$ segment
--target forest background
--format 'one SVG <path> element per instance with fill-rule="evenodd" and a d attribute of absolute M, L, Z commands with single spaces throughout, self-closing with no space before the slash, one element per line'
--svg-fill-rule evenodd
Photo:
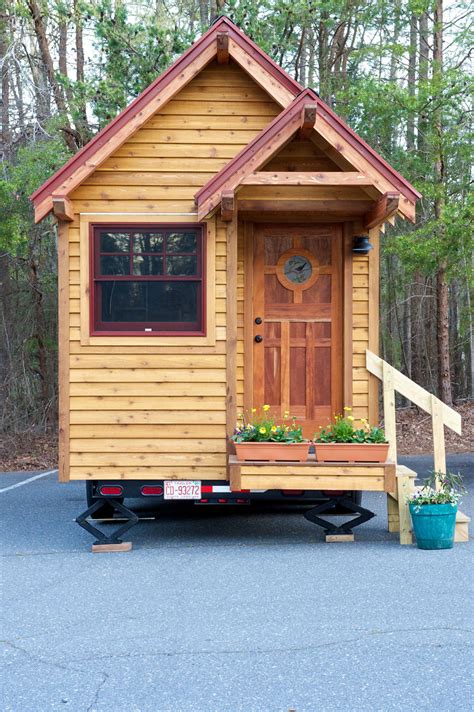
<path fill-rule="evenodd" d="M 474 351 L 473 335 L 472 130 L 472 13 L 469 2 L 433 0 L 140 0 L 0 0 L 1 117 L 0 230 L 0 430 L 6 435 L 55 431 L 57 420 L 57 232 L 50 218 L 35 226 L 28 196 L 177 58 L 220 14 L 226 14 L 302 85 L 314 87 L 345 121 L 422 192 L 415 226 L 398 221 L 383 236 L 381 296 L 382 309 L 381 354 L 388 361 L 447 403 L 472 399 Z"/>

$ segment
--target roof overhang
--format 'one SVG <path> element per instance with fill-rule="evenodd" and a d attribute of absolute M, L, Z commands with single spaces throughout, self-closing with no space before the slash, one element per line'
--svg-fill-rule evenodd
<path fill-rule="evenodd" d="M 266 127 L 238 154 L 200 189 L 195 195 L 199 220 L 207 219 L 216 211 L 224 194 L 229 198 L 231 192 L 237 193 L 244 186 L 280 185 L 295 186 L 323 186 L 327 187 L 355 186 L 370 189 L 372 193 L 370 210 L 365 210 L 363 205 L 345 205 L 344 209 L 364 209 L 364 224 L 369 228 L 377 217 L 379 224 L 386 220 L 392 220 L 396 212 L 414 222 L 416 200 L 421 196 L 415 189 L 357 136 L 322 102 L 316 93 L 306 88 Z M 320 135 L 346 163 L 351 165 L 352 171 L 301 173 L 280 173 L 259 170 L 293 137 L 309 138 L 314 132 Z M 329 206 L 326 200 L 320 200 L 320 210 L 337 210 L 336 201 Z M 306 210 L 318 210 L 317 190 L 313 200 L 306 204 Z M 251 205 L 258 211 L 258 201 L 242 200 L 242 208 L 249 210 Z M 284 201 L 275 202 L 274 209 L 284 209 Z"/>
<path fill-rule="evenodd" d="M 240 65 L 280 106 L 286 106 L 301 91 L 302 87 L 269 57 L 227 17 L 220 17 L 204 35 L 200 38 L 126 108 L 60 169 L 30 196 L 35 208 L 35 222 L 39 221 L 53 210 L 53 200 L 55 196 L 66 197 L 88 177 L 101 164 L 168 102 L 214 58 L 223 64 L 230 57 Z"/>
<path fill-rule="evenodd" d="M 354 132 L 310 89 L 305 90 L 226 17 L 221 17 L 217 22 L 124 110 L 59 170 L 30 196 L 35 208 L 35 222 L 39 221 L 57 206 L 56 215 L 70 217 L 70 206 L 65 202 L 70 194 L 131 136 L 168 102 L 214 58 L 225 64 L 231 57 L 285 110 L 195 195 L 200 215 L 209 215 L 220 201 L 222 190 L 234 190 L 241 180 L 246 179 L 261 166 L 252 160 L 257 144 L 261 149 L 268 140 L 280 145 L 290 138 L 293 127 L 304 138 L 316 131 L 347 161 L 360 173 L 377 189 L 380 195 L 396 192 L 400 194 L 398 212 L 414 222 L 415 204 L 421 194 Z M 234 185 L 234 173 L 240 177 Z M 242 170 L 244 163 L 251 168 Z"/>

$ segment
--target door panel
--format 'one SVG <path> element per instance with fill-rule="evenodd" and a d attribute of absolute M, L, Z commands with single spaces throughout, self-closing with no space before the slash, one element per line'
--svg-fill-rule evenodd
<path fill-rule="evenodd" d="M 342 410 L 342 283 L 341 279 L 342 257 L 342 233 L 339 225 L 296 226 L 255 225 L 253 267 L 253 337 L 253 405 L 258 406 L 268 403 L 273 414 L 280 419 L 286 410 L 303 421 L 306 436 L 310 438 L 319 426 L 327 424 L 334 413 Z M 254 323 L 257 318 L 263 319 L 260 325 Z M 263 337 L 260 342 L 255 341 L 255 336 Z"/>

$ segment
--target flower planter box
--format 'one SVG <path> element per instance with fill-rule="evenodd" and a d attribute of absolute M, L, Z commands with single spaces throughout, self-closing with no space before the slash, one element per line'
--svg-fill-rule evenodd
<path fill-rule="evenodd" d="M 389 443 L 315 443 L 315 448 L 316 460 L 320 462 L 352 462 L 383 463 L 387 462 Z"/>
<path fill-rule="evenodd" d="M 305 462 L 308 458 L 310 442 L 294 443 L 256 442 L 246 442 L 244 443 L 235 443 L 236 454 L 238 461 L 256 461 L 279 462 Z"/>

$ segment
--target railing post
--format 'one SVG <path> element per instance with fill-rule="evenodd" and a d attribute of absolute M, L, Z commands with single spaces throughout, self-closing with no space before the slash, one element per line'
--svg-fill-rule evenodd
<path fill-rule="evenodd" d="M 445 449 L 444 426 L 442 407 L 442 404 L 436 396 L 431 395 L 431 404 L 432 426 L 434 453 L 434 471 L 446 474 L 446 456 Z M 436 486 L 438 490 L 439 486 L 437 481 Z"/>
<path fill-rule="evenodd" d="M 386 362 L 382 361 L 383 377 L 383 396 L 384 418 L 384 424 L 385 434 L 389 443 L 389 451 L 388 456 L 391 461 L 397 463 L 396 423 L 395 400 L 395 395 L 393 377 L 393 368 Z"/>

